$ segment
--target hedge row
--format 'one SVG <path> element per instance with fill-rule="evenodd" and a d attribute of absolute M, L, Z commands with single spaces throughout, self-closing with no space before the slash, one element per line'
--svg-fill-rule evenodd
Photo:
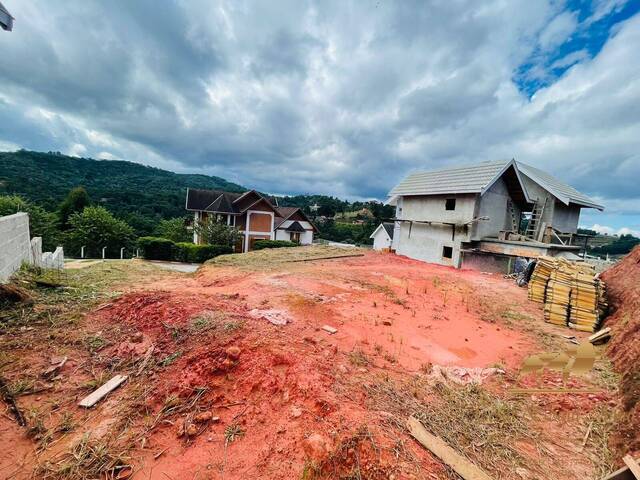
<path fill-rule="evenodd" d="M 267 248 L 275 248 L 292 247 L 296 247 L 301 245 L 295 242 L 279 240 L 256 240 L 253 245 L 253 250 L 259 250 Z"/>
<path fill-rule="evenodd" d="M 211 258 L 225 254 L 233 253 L 233 249 L 225 245 L 197 245 L 192 243 L 184 242 L 176 243 L 167 239 L 156 237 L 140 237 L 138 240 L 138 246 L 142 251 L 142 255 L 145 259 L 154 260 L 169 260 L 193 263 L 202 263 Z"/>

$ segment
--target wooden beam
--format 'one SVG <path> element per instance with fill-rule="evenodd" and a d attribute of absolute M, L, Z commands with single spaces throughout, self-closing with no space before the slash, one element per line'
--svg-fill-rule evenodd
<path fill-rule="evenodd" d="M 624 462 L 636 478 L 636 479 L 640 480 L 640 466 L 630 455 L 626 455 L 623 459 Z"/>
<path fill-rule="evenodd" d="M 127 379 L 127 375 L 116 375 L 96 390 L 81 400 L 78 405 L 87 408 L 94 406 L 98 402 L 103 399 L 106 395 L 119 386 Z"/>
<path fill-rule="evenodd" d="M 407 426 L 412 436 L 425 447 L 429 450 L 465 480 L 493 480 L 490 476 L 459 454 L 445 442 L 440 438 L 429 433 L 415 417 L 410 417 L 407 423 Z"/>

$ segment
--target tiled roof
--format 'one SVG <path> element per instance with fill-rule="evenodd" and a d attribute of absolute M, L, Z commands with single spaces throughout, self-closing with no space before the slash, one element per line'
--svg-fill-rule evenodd
<path fill-rule="evenodd" d="M 233 201 L 238 198 L 240 194 L 222 191 L 193 189 L 189 188 L 187 191 L 186 204 L 186 209 L 194 211 L 204 211 L 226 213 L 241 213 L 233 204 Z"/>
<path fill-rule="evenodd" d="M 390 198 L 406 195 L 427 195 L 477 193 L 482 194 L 501 175 L 513 164 L 517 172 L 526 176 L 566 204 L 573 203 L 589 207 L 603 209 L 603 207 L 585 195 L 550 175 L 538 169 L 514 160 L 501 160 L 490 162 L 484 162 L 471 165 L 421 172 L 416 172 L 409 175 L 388 194 Z"/>
<path fill-rule="evenodd" d="M 394 224 L 392 223 L 386 222 L 382 224 L 390 239 L 393 239 L 394 235 Z"/>

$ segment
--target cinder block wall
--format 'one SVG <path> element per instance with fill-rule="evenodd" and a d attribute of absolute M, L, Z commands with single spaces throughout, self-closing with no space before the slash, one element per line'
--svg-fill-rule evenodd
<path fill-rule="evenodd" d="M 0 217 L 0 282 L 6 282 L 13 273 L 18 270 L 23 262 L 30 262 L 31 252 L 31 246 L 29 230 L 29 216 L 25 213 L 21 212 L 12 215 Z"/>

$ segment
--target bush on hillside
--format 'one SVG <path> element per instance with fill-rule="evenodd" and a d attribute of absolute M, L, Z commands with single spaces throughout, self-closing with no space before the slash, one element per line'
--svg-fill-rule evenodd
<path fill-rule="evenodd" d="M 209 259 L 221 255 L 233 253 L 232 247 L 225 245 L 198 245 L 187 242 L 180 242 L 176 243 L 166 238 L 154 237 L 142 237 L 138 239 L 138 244 L 142 252 L 143 258 L 150 260 L 169 260 L 192 263 L 202 263 Z"/>
<path fill-rule="evenodd" d="M 267 248 L 279 248 L 294 247 L 301 246 L 297 243 L 289 241 L 277 240 L 258 240 L 254 242 L 253 247 L 254 250 L 259 250 Z"/>
<path fill-rule="evenodd" d="M 111 213 L 101 206 L 91 207 L 84 207 L 81 213 L 73 213 L 69 218 L 69 229 L 64 236 L 64 243 L 65 251 L 73 255 L 79 254 L 82 246 L 86 247 L 86 256 L 99 258 L 102 254 L 102 248 L 106 246 L 106 257 L 111 258 L 119 258 L 122 246 L 130 253 L 135 244 L 135 237 L 133 229 L 125 222 L 114 217 Z"/>
<path fill-rule="evenodd" d="M 149 260 L 172 260 L 174 252 L 174 242 L 168 239 L 157 237 L 152 237 L 140 237 L 138 240 L 138 245 L 142 252 L 142 257 Z"/>
<path fill-rule="evenodd" d="M 204 263 L 205 261 L 221 255 L 234 253 L 232 247 L 225 245 L 198 245 L 186 242 L 180 242 L 175 244 L 174 245 L 173 259 L 177 261 L 193 263 Z"/>
<path fill-rule="evenodd" d="M 156 226 L 153 234 L 158 237 L 168 239 L 174 242 L 189 242 L 193 239 L 193 235 L 187 228 L 184 216 L 175 218 L 160 220 Z"/>

